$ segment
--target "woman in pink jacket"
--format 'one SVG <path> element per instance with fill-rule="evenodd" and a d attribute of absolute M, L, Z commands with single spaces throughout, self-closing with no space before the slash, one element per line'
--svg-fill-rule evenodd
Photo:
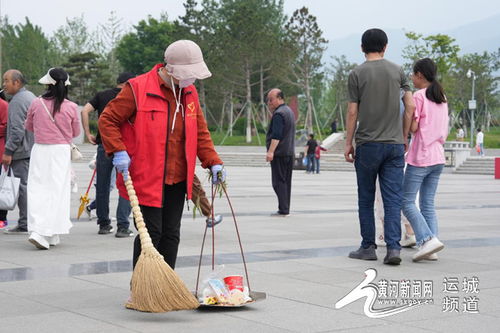
<path fill-rule="evenodd" d="M 72 224 L 70 220 L 71 160 L 70 144 L 73 138 L 80 134 L 80 122 L 78 114 L 77 105 L 67 99 L 67 87 L 70 83 L 68 74 L 62 68 L 52 68 L 38 82 L 47 85 L 47 90 L 41 97 L 34 100 L 29 108 L 25 125 L 27 130 L 34 132 L 35 143 L 32 149 L 28 178 L 28 231 L 30 232 L 29 241 L 40 249 L 49 249 L 49 245 L 58 245 L 60 234 L 68 234 Z"/>

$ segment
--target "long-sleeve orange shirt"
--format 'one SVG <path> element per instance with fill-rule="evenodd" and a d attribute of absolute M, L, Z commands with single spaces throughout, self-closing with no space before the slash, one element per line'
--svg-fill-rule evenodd
<path fill-rule="evenodd" d="M 126 150 L 126 148 L 121 137 L 120 127 L 124 122 L 129 121 L 133 123 L 137 112 L 135 99 L 130 85 L 126 84 L 116 98 L 109 102 L 99 119 L 99 130 L 101 134 L 103 145 L 107 153 L 111 153 Z M 172 124 L 174 117 L 176 102 L 172 91 L 158 75 L 161 90 L 169 103 L 170 107 L 169 112 L 168 136 L 166 166 L 165 184 L 171 185 L 186 180 L 187 176 L 187 166 L 185 150 L 185 136 L 183 116 L 179 113 L 176 118 L 175 127 L 173 132 L 171 132 Z M 198 154 L 204 168 L 217 164 L 222 164 L 222 162 L 213 148 L 213 144 L 207 126 L 206 122 L 200 109 L 197 119 L 198 119 Z M 199 155 L 203 152 L 202 156 Z"/>

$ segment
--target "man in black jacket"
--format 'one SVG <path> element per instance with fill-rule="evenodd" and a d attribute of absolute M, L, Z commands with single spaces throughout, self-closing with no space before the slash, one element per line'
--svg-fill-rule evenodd
<path fill-rule="evenodd" d="M 270 90 L 267 96 L 267 102 L 268 106 L 273 113 L 271 121 L 266 137 L 266 149 L 267 147 L 266 161 L 271 162 L 272 178 L 272 184 L 279 201 L 278 211 L 271 216 L 284 217 L 289 216 L 290 209 L 291 189 L 292 172 L 295 152 L 295 117 L 291 109 L 284 103 L 284 95 L 280 89 L 275 88 Z"/>

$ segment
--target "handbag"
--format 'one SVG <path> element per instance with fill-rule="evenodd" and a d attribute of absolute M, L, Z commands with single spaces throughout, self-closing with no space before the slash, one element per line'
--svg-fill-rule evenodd
<path fill-rule="evenodd" d="M 81 152 L 77 146 L 73 143 L 69 142 L 71 153 L 71 160 L 73 161 L 77 161 L 83 158 L 83 156 Z M 43 99 L 39 98 L 44 108 L 49 116 L 51 120 L 56 126 L 62 135 L 64 136 L 61 130 L 57 124 L 54 118 L 43 101 Z"/>
<path fill-rule="evenodd" d="M 480 145 L 478 145 L 480 144 L 476 145 L 476 152 L 479 153 L 480 153 L 481 149 L 480 150 Z"/>
<path fill-rule="evenodd" d="M 10 167 L 6 170 L 4 170 L 0 176 L 0 210 L 13 210 L 17 203 L 19 195 L 20 178 L 15 177 L 13 173 Z"/>

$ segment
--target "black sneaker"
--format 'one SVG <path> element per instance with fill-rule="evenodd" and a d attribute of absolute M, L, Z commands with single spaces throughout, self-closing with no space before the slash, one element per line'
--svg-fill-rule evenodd
<path fill-rule="evenodd" d="M 22 227 L 17 226 L 15 227 L 9 228 L 4 230 L 4 233 L 7 234 L 15 234 L 19 235 L 24 234 L 28 234 L 28 230 L 26 228 L 22 228 Z"/>
<path fill-rule="evenodd" d="M 400 265 L 401 261 L 400 254 L 400 250 L 394 249 L 389 249 L 388 248 L 387 253 L 384 259 L 384 264 L 391 265 Z"/>
<path fill-rule="evenodd" d="M 130 229 L 126 228 L 119 228 L 116 233 L 115 236 L 115 237 L 119 238 L 123 238 L 130 237 L 134 236 L 133 232 Z"/>
<path fill-rule="evenodd" d="M 371 245 L 367 248 L 360 247 L 358 250 L 350 252 L 348 257 L 351 258 L 355 259 L 368 260 L 377 260 L 376 251 L 376 247 L 375 245 Z"/>
<path fill-rule="evenodd" d="M 103 225 L 105 226 L 100 226 L 99 229 L 98 234 L 107 234 L 112 233 L 114 229 L 113 226 L 109 225 Z"/>

